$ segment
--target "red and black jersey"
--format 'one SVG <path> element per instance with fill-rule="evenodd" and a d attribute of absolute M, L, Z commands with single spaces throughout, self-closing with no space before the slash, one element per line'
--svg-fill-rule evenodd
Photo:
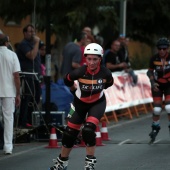
<path fill-rule="evenodd" d="M 154 76 L 155 80 L 161 83 L 165 83 L 170 82 L 170 54 L 168 53 L 164 59 L 160 58 L 158 54 L 154 55 L 150 60 L 149 66 L 149 70 L 154 71 Z"/>
<path fill-rule="evenodd" d="M 65 84 L 70 86 L 73 84 L 74 80 L 77 80 L 77 85 L 76 96 L 82 101 L 86 103 L 92 103 L 96 101 L 102 97 L 103 95 L 103 90 L 113 85 L 113 78 L 111 72 L 106 68 L 102 66 L 93 72 L 92 72 L 89 70 L 88 69 L 85 65 L 81 67 L 77 69 L 76 69 L 70 73 L 65 77 Z"/>

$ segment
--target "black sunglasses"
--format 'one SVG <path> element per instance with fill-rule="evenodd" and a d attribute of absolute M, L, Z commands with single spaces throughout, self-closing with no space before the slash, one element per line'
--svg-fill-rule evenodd
<path fill-rule="evenodd" d="M 166 50 L 168 48 L 158 48 L 158 50 Z"/>

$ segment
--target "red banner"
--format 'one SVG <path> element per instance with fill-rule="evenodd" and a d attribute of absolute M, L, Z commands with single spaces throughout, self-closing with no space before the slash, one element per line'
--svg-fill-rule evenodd
<path fill-rule="evenodd" d="M 135 73 L 138 77 L 138 81 L 137 85 L 133 85 L 132 79 L 131 78 L 127 73 L 123 72 L 117 72 L 112 74 L 114 79 L 114 85 L 105 90 L 106 100 L 107 98 L 107 103 L 106 112 L 125 108 L 138 105 L 141 104 L 151 103 L 153 101 L 151 93 L 150 82 L 146 74 L 146 71 L 148 70 L 139 70 L 135 71 Z"/>

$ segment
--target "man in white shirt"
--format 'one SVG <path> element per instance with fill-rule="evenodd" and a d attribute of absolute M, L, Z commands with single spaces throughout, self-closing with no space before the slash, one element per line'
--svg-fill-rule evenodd
<path fill-rule="evenodd" d="M 4 35 L 5 34 L 0 34 L 0 80 L 1 84 L 0 89 L 0 105 L 2 106 L 2 110 L 4 126 L 4 144 L 3 148 L 5 154 L 12 154 L 13 146 L 12 142 L 13 138 L 13 124 L 14 120 L 13 116 L 15 109 L 15 105 L 17 108 L 20 104 L 20 79 L 19 75 L 20 67 L 19 61 L 17 55 L 12 51 L 7 48 L 9 40 L 8 36 Z"/>

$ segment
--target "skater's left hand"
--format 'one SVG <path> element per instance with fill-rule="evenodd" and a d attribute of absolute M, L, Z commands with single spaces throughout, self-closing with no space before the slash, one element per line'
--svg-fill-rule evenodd
<path fill-rule="evenodd" d="M 154 83 L 152 86 L 152 89 L 155 91 L 159 91 L 159 87 L 158 89 L 159 85 L 158 83 Z"/>

